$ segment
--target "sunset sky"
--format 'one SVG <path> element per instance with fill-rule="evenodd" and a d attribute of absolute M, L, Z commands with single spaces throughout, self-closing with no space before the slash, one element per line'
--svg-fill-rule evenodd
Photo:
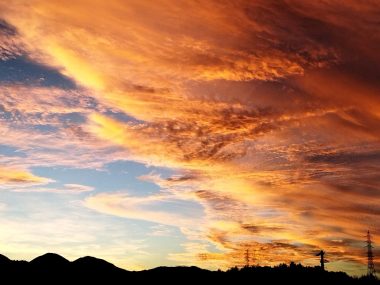
<path fill-rule="evenodd" d="M 198 0 L 146 0 L 0 0 L 0 253 L 14 259 L 30 259 L 47 252 L 56 252 L 71 260 L 87 255 L 103 258 L 123 268 L 137 270 L 159 266 L 192 265 L 212 269 L 244 265 L 244 250 L 249 249 L 252 264 L 269 265 L 293 261 L 313 266 L 320 264 L 316 253 L 323 248 L 327 253 L 327 270 L 341 270 L 358 275 L 366 272 L 365 234 L 369 228 L 373 236 L 380 271 L 380 209 L 380 2 L 376 0 Z"/>

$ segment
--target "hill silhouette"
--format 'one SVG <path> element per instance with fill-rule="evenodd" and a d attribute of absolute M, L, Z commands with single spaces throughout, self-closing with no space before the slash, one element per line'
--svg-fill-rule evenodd
<path fill-rule="evenodd" d="M 0 254 L 0 265 L 8 264 L 11 263 L 11 260 L 7 257 L 3 255 Z"/>
<path fill-rule="evenodd" d="M 45 266 L 52 267 L 56 267 L 58 268 L 64 266 L 66 266 L 71 262 L 59 255 L 54 253 L 47 253 L 43 255 L 38 257 L 37 257 L 31 261 L 30 262 L 31 265 L 39 267 L 47 267 Z"/>
<path fill-rule="evenodd" d="M 24 263 L 23 268 L 20 272 L 27 272 L 31 276 L 39 276 L 67 274 L 70 272 L 70 261 L 59 255 L 54 253 L 47 253 L 34 259 L 28 263 Z M 19 267 L 20 269 L 20 264 Z"/>
<path fill-rule="evenodd" d="M 332 272 L 324 271 L 317 267 L 306 267 L 292 263 L 289 265 L 283 264 L 273 267 L 262 267 L 258 266 L 239 268 L 235 267 L 225 271 L 211 271 L 193 266 L 189 267 L 159 267 L 148 270 L 136 271 L 129 271 L 119 268 L 104 260 L 89 256 L 83 257 L 71 262 L 58 254 L 48 253 L 29 261 L 12 261 L 4 255 L 0 255 L 0 272 L 1 280 L 12 281 L 11 284 L 24 284 L 28 283 L 49 284 L 93 283 L 115 284 L 120 283 L 134 284 L 148 282 L 172 284 L 208 282 L 226 284 L 242 283 L 259 284 L 380 284 L 377 279 L 365 277 L 359 278 L 353 278 L 342 272 Z"/>
<path fill-rule="evenodd" d="M 74 268 L 76 268 L 84 270 L 86 269 L 93 270 L 104 270 L 111 271 L 119 269 L 114 265 L 104 260 L 97 258 L 89 256 L 85 256 L 87 257 L 81 257 L 71 263 L 76 267 Z"/>

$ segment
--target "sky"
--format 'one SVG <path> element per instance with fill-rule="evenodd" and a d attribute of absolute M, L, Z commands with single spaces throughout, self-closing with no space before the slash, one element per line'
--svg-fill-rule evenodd
<path fill-rule="evenodd" d="M 212 269 L 245 265 L 245 251 L 249 250 L 250 264 L 271 265 L 293 261 L 312 266 L 320 264 L 316 252 L 326 250 L 327 270 L 341 270 L 357 276 L 366 272 L 365 234 L 370 230 L 375 244 L 375 256 L 380 254 L 376 248 L 380 243 L 380 62 L 380 3 L 376 0 L 278 0 L 201 0 L 197 1 L 169 0 L 77 0 L 0 0 L 0 253 L 14 259 L 30 259 L 47 252 L 56 252 L 71 260 L 87 255 L 103 258 L 123 268 L 137 270 L 159 266 L 192 265 Z"/>

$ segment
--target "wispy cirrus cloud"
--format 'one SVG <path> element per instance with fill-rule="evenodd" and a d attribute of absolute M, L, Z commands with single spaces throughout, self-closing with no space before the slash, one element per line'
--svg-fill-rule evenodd
<path fill-rule="evenodd" d="M 18 155 L 9 155 L 3 152 L 0 159 L 4 165 L 18 167 L 49 166 L 56 165 L 78 167 L 90 167 L 101 168 L 104 164 L 126 156 L 126 152 L 102 142 L 82 127 L 86 119 L 86 117 L 95 111 L 104 112 L 112 112 L 112 109 L 108 109 L 91 96 L 89 91 L 79 89 L 71 90 L 42 86 L 24 86 L 18 83 L 14 84 L 7 83 L 0 86 L 0 123 L 0 145 L 11 147 L 16 150 Z"/>
<path fill-rule="evenodd" d="M 19 192 L 43 193 L 47 193 L 64 194 L 80 194 L 92 191 L 95 189 L 93 187 L 84 185 L 76 184 L 64 184 L 62 188 L 49 188 L 45 187 L 31 188 L 17 188 L 12 191 Z"/>
<path fill-rule="evenodd" d="M 123 193 L 114 193 L 110 194 L 106 193 L 102 193 L 91 197 L 91 196 L 86 199 L 85 204 L 88 207 L 107 214 L 115 215 L 132 219 L 140 219 L 144 220 L 172 226 L 180 226 L 184 227 L 192 225 L 201 225 L 201 216 L 196 216 L 191 208 L 192 206 L 185 203 L 186 201 L 181 200 L 172 195 L 154 195 L 142 197 L 133 197 Z M 179 207 L 183 207 L 181 211 L 177 211 Z"/>

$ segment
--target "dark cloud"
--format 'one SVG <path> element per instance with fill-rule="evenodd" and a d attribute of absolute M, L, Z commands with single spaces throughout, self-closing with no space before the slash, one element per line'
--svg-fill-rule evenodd
<path fill-rule="evenodd" d="M 349 152 L 345 152 L 326 154 L 316 154 L 306 158 L 307 161 L 314 163 L 344 164 L 349 165 L 349 164 L 366 163 L 377 163 L 380 159 L 380 151 L 375 151 L 373 152 L 367 152 L 359 153 Z"/>
<path fill-rule="evenodd" d="M 197 176 L 188 175 L 184 175 L 182 176 L 176 176 L 170 177 L 166 179 L 169 182 L 175 183 L 179 182 L 188 181 L 193 179 Z"/>
<path fill-rule="evenodd" d="M 23 53 L 23 48 L 20 43 L 17 39 L 17 33 L 16 28 L 12 26 L 8 23 L 2 19 L 0 17 L 0 64 L 4 61 L 19 56 Z"/>
<path fill-rule="evenodd" d="M 276 232 L 284 230 L 286 228 L 282 227 L 278 226 L 279 227 L 263 226 L 259 226 L 251 224 L 242 224 L 241 227 L 246 230 L 247 230 L 252 233 L 256 234 L 261 232 L 264 231 L 272 231 Z"/>
<path fill-rule="evenodd" d="M 14 36 L 18 33 L 17 32 L 16 28 L 12 26 L 4 20 L 2 19 L 0 19 L 0 34 L 10 36 Z"/>
<path fill-rule="evenodd" d="M 195 192 L 195 194 L 214 210 L 218 212 L 218 214 L 223 214 L 223 212 L 227 210 L 231 213 L 238 213 L 244 210 L 245 206 L 244 204 L 238 201 L 233 201 L 235 200 L 230 197 L 221 195 L 216 193 L 212 191 L 203 190 L 199 190 Z M 229 215 L 229 213 L 225 212 L 225 214 Z"/>

